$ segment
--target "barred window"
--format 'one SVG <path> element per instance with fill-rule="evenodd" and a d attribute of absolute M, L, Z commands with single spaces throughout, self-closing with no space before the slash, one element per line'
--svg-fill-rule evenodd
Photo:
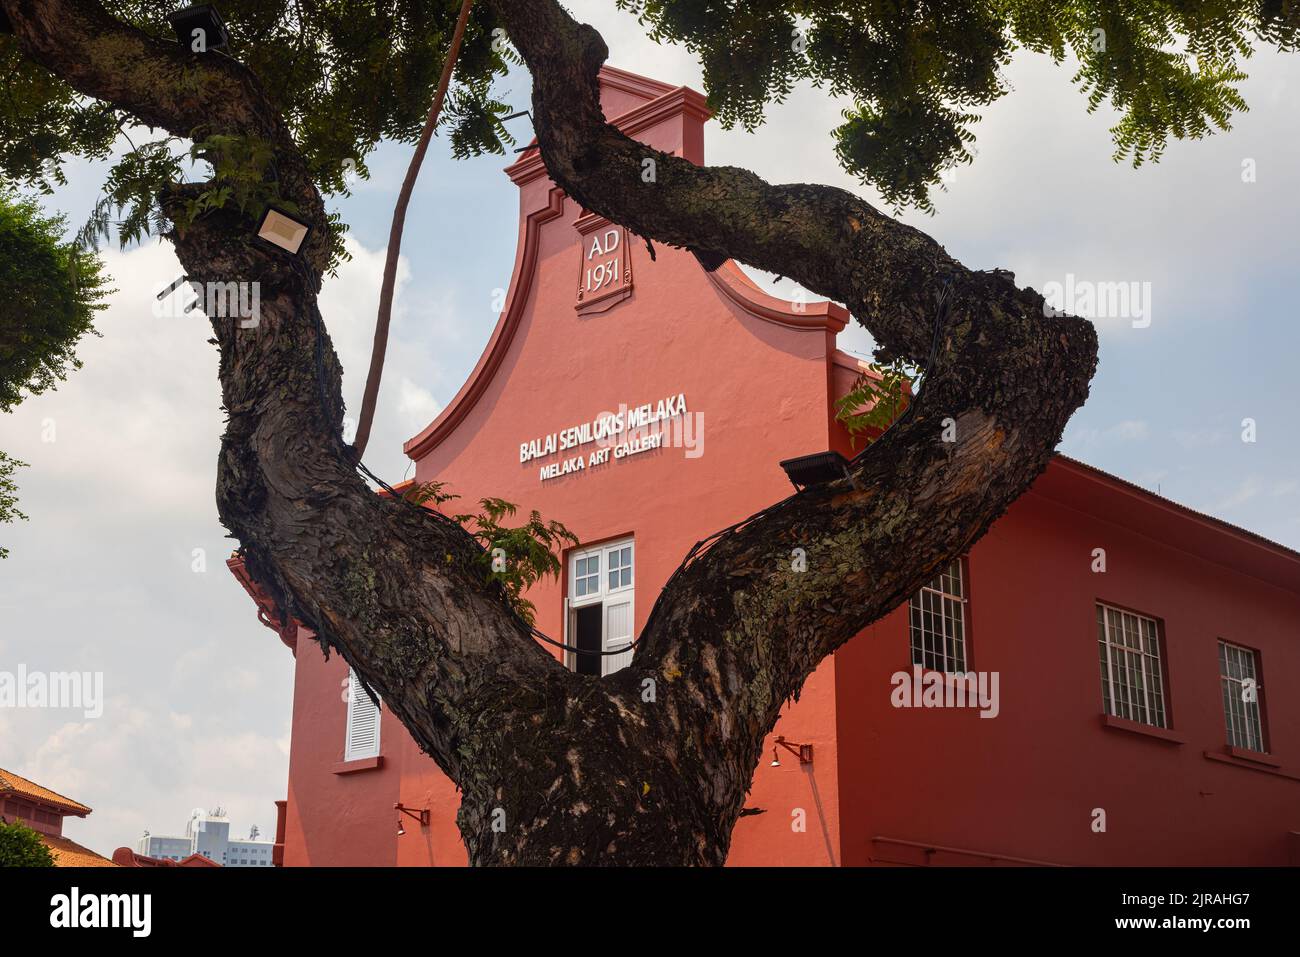
<path fill-rule="evenodd" d="M 922 587 L 910 602 L 910 638 L 912 662 L 925 668 L 951 673 L 966 671 L 966 631 L 965 608 L 967 600 L 964 593 L 963 562 L 958 558 L 928 584 Z"/>
<path fill-rule="evenodd" d="M 1256 656 L 1254 651 L 1219 640 L 1218 651 L 1223 702 L 1227 733 L 1227 743 L 1232 746 L 1259 752 L 1268 751 L 1263 738 L 1259 696 L 1260 686 Z"/>
<path fill-rule="evenodd" d="M 1157 622 L 1153 619 L 1098 603 L 1096 609 L 1102 692 L 1106 714 L 1161 728 L 1167 727 L 1164 699 L 1164 681 L 1161 663 Z"/>

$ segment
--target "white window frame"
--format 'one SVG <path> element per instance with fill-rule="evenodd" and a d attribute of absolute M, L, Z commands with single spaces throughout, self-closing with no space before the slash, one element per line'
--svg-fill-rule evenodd
<path fill-rule="evenodd" d="M 1258 653 L 1254 650 L 1219 638 L 1218 653 L 1227 745 L 1260 753 L 1269 753 L 1264 731 L 1262 700 L 1262 686 Z M 1254 681 L 1254 701 L 1245 701 L 1244 684 L 1247 679 Z M 1237 677 L 1231 675 L 1234 663 L 1241 674 Z"/>
<path fill-rule="evenodd" d="M 1161 650 L 1161 623 L 1155 618 L 1098 601 L 1097 605 L 1099 658 L 1104 712 L 1111 716 L 1164 729 L 1169 729 L 1167 684 Z M 1132 636 L 1137 638 L 1136 644 L 1129 643 Z M 1117 633 L 1115 615 L 1119 620 Z"/>
<path fill-rule="evenodd" d="M 919 664 L 922 668 L 951 674 L 967 672 L 969 663 L 968 645 L 969 623 L 966 610 L 969 603 L 965 557 L 959 557 L 943 569 L 931 582 L 924 586 L 909 601 L 909 654 L 914 665 Z M 926 614 L 936 615 L 942 632 L 925 628 Z M 944 578 L 955 578 L 961 593 L 955 593 L 944 588 Z M 939 651 L 927 650 L 926 637 L 938 640 L 942 645 Z M 940 667 L 933 667 L 926 662 L 927 657 L 936 661 Z M 956 634 L 955 622 L 960 622 L 960 635 Z M 956 615 L 948 614 L 955 609 Z M 921 660 L 916 660 L 919 651 Z"/>
<path fill-rule="evenodd" d="M 629 536 L 598 544 L 574 549 L 568 556 L 568 573 L 565 621 L 565 644 L 572 646 L 577 642 L 573 624 L 575 610 L 598 604 L 604 605 L 611 599 L 626 599 L 629 605 L 628 613 L 635 628 L 635 591 L 637 563 L 634 536 Z M 576 596 L 578 576 L 577 562 L 594 556 L 598 558 L 597 590 L 580 596 Z M 612 588 L 609 584 L 610 556 L 619 553 L 624 549 L 630 549 L 630 582 L 626 586 L 621 583 L 623 566 L 619 565 L 620 583 Z M 601 655 L 601 676 L 618 670 L 630 663 L 631 650 L 624 655 Z M 608 608 L 602 611 L 601 630 L 601 647 L 603 651 L 612 650 L 607 646 Z M 565 650 L 565 666 L 576 671 L 578 652 Z M 590 570 L 584 577 L 590 578 Z"/>
<path fill-rule="evenodd" d="M 380 753 L 380 735 L 382 720 L 382 701 L 378 708 L 366 692 L 354 670 L 350 666 L 346 702 L 346 718 L 344 760 L 349 761 L 378 757 Z M 362 709 L 373 713 L 374 728 L 373 745 L 367 748 L 353 748 L 353 733 L 355 720 Z"/>

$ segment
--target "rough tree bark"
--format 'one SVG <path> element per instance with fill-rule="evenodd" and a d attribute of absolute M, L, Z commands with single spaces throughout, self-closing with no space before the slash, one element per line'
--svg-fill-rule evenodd
<path fill-rule="evenodd" d="M 698 167 L 630 140 L 604 122 L 595 78 L 607 52 L 597 32 L 574 22 L 554 0 L 489 0 L 532 72 L 534 117 L 541 151 L 553 179 L 581 204 L 659 242 L 722 254 L 793 278 L 813 291 L 843 302 L 891 354 L 927 361 L 941 293 L 947 302 L 936 358 L 912 414 L 860 457 L 852 477 L 798 495 L 718 540 L 675 577 L 661 595 L 628 668 L 601 680 L 570 673 L 538 645 L 476 565 L 478 547 L 460 527 L 434 513 L 376 496 L 356 474 L 341 440 L 340 371 L 315 301 L 328 254 L 319 228 L 301 260 L 277 256 L 249 243 L 250 224 L 229 210 L 214 212 L 170 238 L 188 275 L 197 281 L 261 281 L 263 314 L 256 330 L 213 319 L 228 426 L 222 441 L 217 491 L 221 520 L 242 545 L 249 570 L 280 606 L 351 663 L 464 793 L 458 821 L 474 864 L 722 864 L 767 732 L 819 662 L 865 626 L 901 604 L 945 562 L 971 545 L 1044 468 L 1070 415 L 1084 401 L 1096 361 L 1096 333 L 1083 319 L 1044 317 L 1042 296 L 995 274 L 966 270 L 932 240 L 841 190 L 813 185 L 772 186 L 743 169 Z M 317 226 L 324 224 L 324 205 L 285 126 L 245 67 L 225 57 L 195 57 L 110 18 L 98 4 L 65 0 L 1 0 L 25 53 L 85 94 L 110 102 L 142 121 L 186 137 L 201 119 L 214 131 L 263 136 L 274 144 L 281 188 Z M 807 571 L 793 571 L 792 549 L 806 550 Z M 640 176 L 646 158 L 656 160 L 656 183 Z M 170 204 L 197 187 L 184 185 L 164 198 Z M 942 440 L 947 419 L 956 425 L 956 442 Z"/>

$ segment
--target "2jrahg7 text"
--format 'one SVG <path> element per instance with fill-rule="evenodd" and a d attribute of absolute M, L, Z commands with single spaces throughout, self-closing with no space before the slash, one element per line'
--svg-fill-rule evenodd
<path fill-rule="evenodd" d="M 1170 905 L 1189 905 L 1195 907 L 1223 905 L 1244 905 L 1249 902 L 1250 892 L 1194 892 L 1190 895 L 1175 892 L 1164 894 L 1150 895 L 1121 894 L 1121 903 L 1125 905 L 1139 905 L 1153 908 Z"/>

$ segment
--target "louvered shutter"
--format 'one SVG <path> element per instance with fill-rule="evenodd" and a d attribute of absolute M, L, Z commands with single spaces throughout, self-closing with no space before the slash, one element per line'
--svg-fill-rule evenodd
<path fill-rule="evenodd" d="M 605 652 L 617 651 L 628 646 L 634 640 L 634 599 L 633 542 L 629 539 L 605 547 L 605 573 L 602 579 L 605 593 L 603 643 Z M 602 663 L 602 674 L 607 675 L 630 665 L 633 655 L 632 649 L 620 654 L 605 654 Z"/>
<path fill-rule="evenodd" d="M 630 589 L 606 600 L 605 611 L 604 651 L 617 651 L 629 645 L 635 637 L 633 633 L 633 593 Z M 631 665 L 633 650 L 628 650 L 620 654 L 611 654 L 604 656 L 602 674 L 609 674 Z"/>
<path fill-rule="evenodd" d="M 346 740 L 345 745 L 345 760 L 354 760 L 378 756 L 379 752 L 380 715 L 379 709 L 366 692 L 354 671 L 349 669 Z"/>

